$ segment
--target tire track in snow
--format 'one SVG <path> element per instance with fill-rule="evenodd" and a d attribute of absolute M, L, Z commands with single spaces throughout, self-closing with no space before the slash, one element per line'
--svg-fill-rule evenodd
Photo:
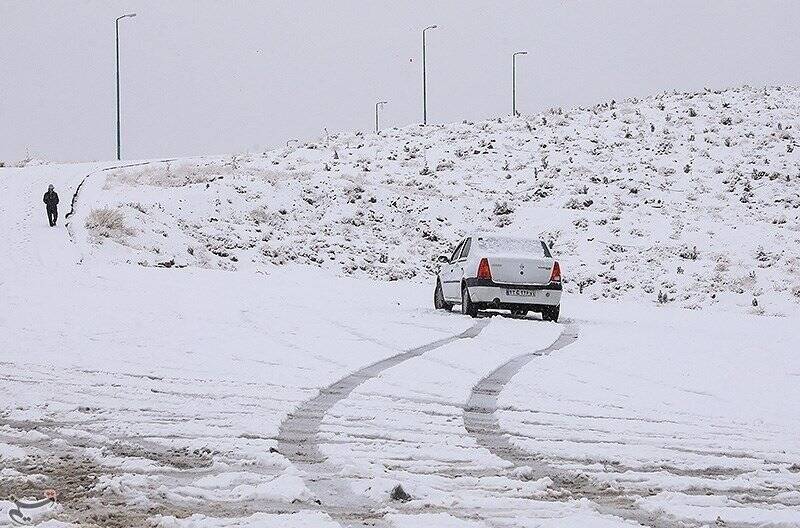
<path fill-rule="evenodd" d="M 300 404 L 280 425 L 278 437 L 278 451 L 296 466 L 304 470 L 308 475 L 305 479 L 307 484 L 315 494 L 326 512 L 335 520 L 346 525 L 358 524 L 368 521 L 372 526 L 385 515 L 376 509 L 376 505 L 366 498 L 355 495 L 347 483 L 338 477 L 338 468 L 328 464 L 319 447 L 319 432 L 325 415 L 338 403 L 348 398 L 355 389 L 367 381 L 378 376 L 384 371 L 403 362 L 459 340 L 476 337 L 490 322 L 489 318 L 479 320 L 462 333 L 435 341 L 386 358 L 362 368 L 321 389 L 317 396 Z"/>
<path fill-rule="evenodd" d="M 497 397 L 514 376 L 526 365 L 535 358 L 548 355 L 575 342 L 578 337 L 578 327 L 570 324 L 561 334 L 557 340 L 546 348 L 515 357 L 498 367 L 474 386 L 471 392 L 464 411 L 464 425 L 470 435 L 474 437 L 478 444 L 500 458 L 521 466 L 526 465 L 532 468 L 538 478 L 553 476 L 558 470 L 541 461 L 537 456 L 527 452 L 511 443 L 507 435 L 500 427 L 499 421 L 494 412 L 497 408 Z"/>
<path fill-rule="evenodd" d="M 496 456 L 518 467 L 527 466 L 531 468 L 533 477 L 537 479 L 547 477 L 551 479 L 555 489 L 563 489 L 568 499 L 587 499 L 593 502 L 598 513 L 611 515 L 654 528 L 684 528 L 702 525 L 693 521 L 666 518 L 662 515 L 640 509 L 636 503 L 636 497 L 632 497 L 621 491 L 602 487 L 585 475 L 575 473 L 553 466 L 534 453 L 529 452 L 513 444 L 510 440 L 511 434 L 503 430 L 495 413 L 497 409 L 497 397 L 514 376 L 525 366 L 536 358 L 545 356 L 568 346 L 578 339 L 578 325 L 570 324 L 564 330 L 557 340 L 546 348 L 515 357 L 500 366 L 473 387 L 463 416 L 465 428 L 478 444 Z"/>

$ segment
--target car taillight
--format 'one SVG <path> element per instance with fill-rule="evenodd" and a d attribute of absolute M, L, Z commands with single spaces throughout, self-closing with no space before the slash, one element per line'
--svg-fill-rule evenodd
<path fill-rule="evenodd" d="M 487 258 L 482 258 L 480 262 L 478 267 L 477 278 L 481 279 L 485 279 L 492 280 L 491 270 Z"/>
<path fill-rule="evenodd" d="M 550 278 L 550 282 L 561 282 L 561 273 L 559 263 L 555 260 L 552 270 Z"/>

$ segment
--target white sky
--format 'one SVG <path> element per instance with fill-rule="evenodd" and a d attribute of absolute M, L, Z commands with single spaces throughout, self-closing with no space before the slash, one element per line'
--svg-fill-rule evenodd
<path fill-rule="evenodd" d="M 0 160 L 17 160 L 29 154 L 51 160 L 113 159 L 115 152 L 114 18 L 129 11 L 139 16 L 121 21 L 121 48 L 123 107 L 123 157 L 134 158 L 244 151 L 282 144 L 289 138 L 309 139 L 321 136 L 323 130 L 371 130 L 374 125 L 374 102 L 384 98 L 383 126 L 403 126 L 421 121 L 421 27 L 437 23 L 440 28 L 428 32 L 428 122 L 439 123 L 511 114 L 511 52 L 524 48 L 531 53 L 518 59 L 518 108 L 522 113 L 675 89 L 688 90 L 744 84 L 800 84 L 800 2 L 665 1 L 661 2 L 363 1 L 68 1 L 0 0 Z"/>

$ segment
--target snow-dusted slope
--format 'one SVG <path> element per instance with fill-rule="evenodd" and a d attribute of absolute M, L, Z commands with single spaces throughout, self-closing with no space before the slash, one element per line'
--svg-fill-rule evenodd
<path fill-rule="evenodd" d="M 389 279 L 430 276 L 437 268 L 436 260 L 463 233 L 475 227 L 545 236 L 566 265 L 567 290 L 595 298 L 631 297 L 656 302 L 660 299 L 690 308 L 719 303 L 770 313 L 790 310 L 800 295 L 799 225 L 800 189 L 800 151 L 794 151 L 799 93 L 797 88 L 778 87 L 670 94 L 520 118 L 426 127 L 413 126 L 374 133 L 332 136 L 316 142 L 256 154 L 183 160 L 117 171 L 94 183 L 93 207 L 106 203 L 123 213 L 130 230 L 118 238 L 126 247 L 113 249 L 115 255 L 139 264 L 171 263 L 225 269 L 266 267 L 289 262 L 317 264 L 340 272 Z"/>

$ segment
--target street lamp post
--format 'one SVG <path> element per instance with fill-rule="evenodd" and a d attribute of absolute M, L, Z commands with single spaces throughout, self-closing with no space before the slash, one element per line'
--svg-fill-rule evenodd
<path fill-rule="evenodd" d="M 516 103 L 516 57 L 519 55 L 527 55 L 528 51 L 518 51 L 513 53 L 512 58 L 512 114 L 515 118 L 517 116 Z"/>
<path fill-rule="evenodd" d="M 437 25 L 433 25 L 424 28 L 422 32 L 422 44 L 423 88 L 423 125 L 427 125 L 427 101 L 426 68 L 426 30 L 434 29 L 438 27 Z"/>
<path fill-rule="evenodd" d="M 120 79 L 119 56 L 119 21 L 124 18 L 131 18 L 136 16 L 136 13 L 122 15 L 115 20 L 116 30 L 116 105 L 117 127 L 117 159 L 121 161 L 121 142 L 120 140 L 121 136 L 120 129 Z"/>
<path fill-rule="evenodd" d="M 375 132 L 378 133 L 379 131 L 379 108 L 383 106 L 381 105 L 387 104 L 387 101 L 378 101 L 375 105 Z"/>

